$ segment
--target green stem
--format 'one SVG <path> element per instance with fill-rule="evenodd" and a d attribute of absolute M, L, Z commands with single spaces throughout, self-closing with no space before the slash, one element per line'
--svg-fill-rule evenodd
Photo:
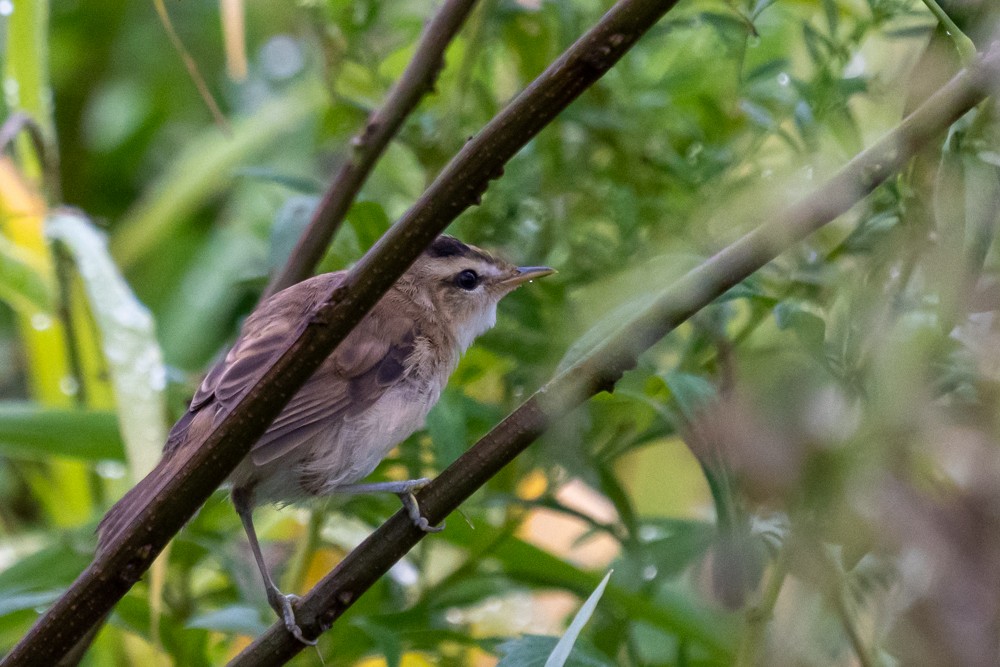
<path fill-rule="evenodd" d="M 829 597 L 835 608 L 837 615 L 855 653 L 858 663 L 863 667 L 875 667 L 880 664 L 866 645 L 856 624 L 848 597 L 848 584 L 847 577 L 839 561 L 834 558 L 823 546 L 817 545 L 814 552 L 819 556 L 824 567 L 831 575 L 831 581 L 828 591 Z"/>
<path fill-rule="evenodd" d="M 925 5 L 935 17 L 951 38 L 961 58 L 963 66 L 967 65 L 973 61 L 977 55 L 977 49 L 972 41 L 955 23 L 941 7 L 936 0 L 923 0 Z"/>
<path fill-rule="evenodd" d="M 745 614 L 743 635 L 735 663 L 736 667 L 752 667 L 759 664 L 758 659 L 766 637 L 767 626 L 773 615 L 774 608 L 788 572 L 790 546 L 787 539 L 781 548 L 773 565 L 759 603 L 747 609 Z"/>

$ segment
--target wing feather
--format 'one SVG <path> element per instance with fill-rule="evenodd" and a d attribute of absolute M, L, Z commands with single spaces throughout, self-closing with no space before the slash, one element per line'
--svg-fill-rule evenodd
<path fill-rule="evenodd" d="M 398 316 L 387 318 L 369 314 L 295 396 L 252 450 L 252 457 L 255 465 L 262 465 L 288 455 L 300 445 L 311 440 L 319 431 L 337 429 L 338 422 L 361 413 L 377 401 L 391 384 L 402 376 L 406 360 L 413 351 L 415 337 L 411 320 Z"/>
<path fill-rule="evenodd" d="M 401 378 L 405 371 L 407 358 L 412 354 L 416 335 L 413 318 L 404 316 L 402 308 L 378 308 L 378 313 L 369 313 L 348 337 L 296 394 L 251 450 L 252 461 L 260 467 L 290 454 L 304 443 L 310 442 L 325 429 L 336 429 L 339 421 L 364 411 L 383 395 L 387 387 Z M 192 400 L 188 412 L 175 426 L 168 441 L 168 450 L 183 440 L 193 415 L 204 409 L 215 409 L 217 419 L 231 410 L 249 388 L 255 384 L 298 332 L 306 315 L 344 279 L 344 271 L 312 278 L 275 295 L 246 320 L 240 337 L 223 360 L 210 370 Z"/>

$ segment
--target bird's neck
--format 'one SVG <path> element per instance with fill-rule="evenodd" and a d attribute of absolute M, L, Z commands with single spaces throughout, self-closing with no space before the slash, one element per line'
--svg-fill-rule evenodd
<path fill-rule="evenodd" d="M 426 340 L 429 348 L 420 361 L 427 371 L 444 374 L 447 378 L 457 365 L 462 355 L 469 348 L 476 338 L 494 325 L 496 318 L 496 304 L 474 321 L 462 323 L 454 322 L 444 315 L 440 304 L 436 303 L 431 293 L 421 289 L 402 279 L 396 286 L 397 292 L 398 306 L 405 309 L 413 317 L 417 334 Z"/>

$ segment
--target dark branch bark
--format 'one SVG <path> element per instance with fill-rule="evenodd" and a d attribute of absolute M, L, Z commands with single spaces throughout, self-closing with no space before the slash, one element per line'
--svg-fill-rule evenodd
<path fill-rule="evenodd" d="M 431 92 L 443 64 L 443 54 L 475 5 L 476 0 L 447 0 L 425 28 L 413 58 L 389 94 L 383 106 L 370 115 L 363 130 L 350 141 L 351 154 L 338 171 L 324 195 L 307 228 L 302 234 L 284 267 L 268 286 L 262 299 L 310 276 L 345 217 L 354 200 L 380 156 L 424 94 Z"/>
<path fill-rule="evenodd" d="M 545 431 L 551 422 L 614 383 L 636 363 L 638 355 L 702 308 L 768 263 L 784 250 L 851 208 L 901 167 L 920 149 L 986 96 L 1000 70 L 1000 47 L 995 48 L 973 67 L 955 77 L 883 139 L 854 158 L 822 187 L 701 264 L 664 291 L 652 305 L 577 363 L 547 383 L 417 495 L 424 514 L 433 524 L 441 521 Z M 303 598 L 295 614 L 306 636 L 315 636 L 326 629 L 425 534 L 414 527 L 403 511 L 390 518 Z M 277 622 L 230 663 L 231 667 L 269 666 L 284 663 L 304 648 Z M 713 637 L 695 635 L 708 649 L 724 650 Z"/>
<path fill-rule="evenodd" d="M 674 0 L 621 0 L 460 151 L 410 210 L 373 247 L 349 273 L 342 286 L 333 291 L 318 310 L 305 316 L 301 332 L 262 378 L 184 462 L 179 460 L 176 474 L 121 533 L 87 568 L 0 664 L 29 666 L 55 664 L 136 582 L 167 543 L 236 466 L 299 387 L 435 237 L 463 211 L 478 201 L 490 181 L 501 174 L 505 163 L 561 111 L 606 72 L 674 4 Z M 409 547 L 403 544 L 399 556 Z"/>

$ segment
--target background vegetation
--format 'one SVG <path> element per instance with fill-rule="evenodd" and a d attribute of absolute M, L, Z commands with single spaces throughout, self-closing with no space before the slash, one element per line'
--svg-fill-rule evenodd
<path fill-rule="evenodd" d="M 1000 620 L 1000 469 L 997 457 L 997 219 L 1000 155 L 992 106 L 984 106 L 960 121 L 906 170 L 842 219 L 787 253 L 657 345 L 617 386 L 562 421 L 451 519 L 447 531 L 423 542 L 295 664 L 429 664 L 527 664 L 551 647 L 564 622 L 612 567 L 610 583 L 573 655 L 574 664 L 995 664 Z M 229 122 L 215 124 L 151 4 L 2 1 L 4 117 L 33 119 L 58 166 L 58 182 L 24 133 L 0 164 L 0 646 L 8 650 L 91 559 L 96 520 L 157 454 L 164 430 L 181 412 L 205 368 L 231 339 L 272 273 L 281 266 L 355 134 L 404 69 L 435 2 L 248 2 L 242 30 L 222 2 L 171 3 L 171 18 Z M 969 49 L 955 25 L 948 36 L 921 0 L 683 1 L 608 74 L 513 160 L 485 198 L 450 231 L 522 263 L 554 265 L 561 272 L 506 299 L 496 328 L 470 350 L 427 424 L 379 468 L 375 478 L 433 476 L 529 393 L 677 276 L 808 190 L 884 132 L 960 66 Z M 607 3 L 486 0 L 450 47 L 435 93 L 422 101 L 369 179 L 323 262 L 324 271 L 348 267 L 410 205 L 462 144 L 607 9 Z M 221 664 L 273 621 L 235 513 L 221 490 L 173 543 L 162 565 L 121 602 L 85 661 L 89 664 Z M 258 525 L 285 589 L 303 592 L 398 506 L 392 497 L 339 499 L 318 507 L 259 511 Z M 111 263 L 87 227 L 45 225 L 54 204 L 65 202 L 86 212 L 107 235 Z M 963 3 L 952 17 L 977 40 L 988 33 L 990 3 Z M 219 27 L 246 39 L 246 75 L 241 74 L 238 44 L 228 50 Z"/>

